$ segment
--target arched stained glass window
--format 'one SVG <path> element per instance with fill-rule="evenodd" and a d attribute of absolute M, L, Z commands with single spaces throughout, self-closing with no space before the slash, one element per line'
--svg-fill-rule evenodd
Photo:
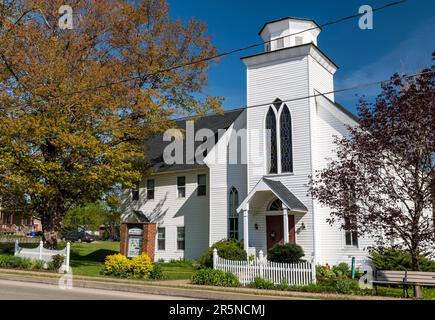
<path fill-rule="evenodd" d="M 277 199 L 273 201 L 269 206 L 268 211 L 282 211 L 282 201 L 279 199 Z"/>
<path fill-rule="evenodd" d="M 232 187 L 229 193 L 229 212 L 228 231 L 228 235 L 229 239 L 234 239 L 238 240 L 239 238 L 239 220 L 237 211 L 236 211 L 239 205 L 239 201 L 238 192 L 236 188 Z"/>
<path fill-rule="evenodd" d="M 292 133 L 291 116 L 288 107 L 284 105 L 284 108 L 281 114 L 280 123 L 280 138 L 281 146 L 280 144 L 281 156 L 281 172 L 293 172 L 292 145 Z"/>
<path fill-rule="evenodd" d="M 277 162 L 277 130 L 276 117 L 272 107 L 270 107 L 266 117 L 266 128 L 267 148 L 266 152 L 267 152 L 266 156 L 268 157 L 268 173 L 278 173 Z"/>

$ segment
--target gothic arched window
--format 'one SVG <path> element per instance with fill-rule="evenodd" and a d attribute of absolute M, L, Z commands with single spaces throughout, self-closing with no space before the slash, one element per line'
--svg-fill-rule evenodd
<path fill-rule="evenodd" d="M 292 133 L 291 116 L 288 107 L 284 105 L 284 108 L 281 114 L 280 123 L 280 132 L 281 168 L 281 172 L 293 172 L 292 148 Z"/>
<path fill-rule="evenodd" d="M 238 240 L 239 238 L 239 220 L 237 211 L 236 211 L 239 205 L 239 201 L 238 192 L 236 188 L 232 187 L 229 193 L 229 202 L 228 233 L 229 239 L 234 239 Z"/>
<path fill-rule="evenodd" d="M 282 211 L 282 201 L 279 199 L 275 199 L 269 206 L 268 211 Z"/>
<path fill-rule="evenodd" d="M 266 117 L 266 126 L 267 132 L 266 130 L 267 144 L 267 152 L 266 156 L 268 157 L 268 173 L 278 173 L 277 158 L 277 123 L 275 114 L 271 106 Z"/>

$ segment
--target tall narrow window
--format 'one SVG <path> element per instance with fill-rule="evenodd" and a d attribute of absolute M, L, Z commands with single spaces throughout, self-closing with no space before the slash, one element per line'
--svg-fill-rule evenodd
<path fill-rule="evenodd" d="M 205 174 L 201 174 L 197 176 L 198 182 L 197 195 L 200 196 L 206 196 L 207 192 L 206 181 L 206 176 Z"/>
<path fill-rule="evenodd" d="M 232 187 L 229 194 L 229 238 L 238 240 L 239 238 L 239 220 L 238 216 L 237 211 L 236 211 L 239 205 L 239 201 L 238 192 L 234 187 Z"/>
<path fill-rule="evenodd" d="M 285 105 L 281 115 L 280 122 L 280 130 L 281 152 L 281 172 L 293 172 L 292 147 L 292 135 L 291 116 L 287 106 Z"/>
<path fill-rule="evenodd" d="M 147 199 L 149 200 L 153 200 L 155 195 L 155 183 L 154 179 L 151 179 L 147 180 Z"/>
<path fill-rule="evenodd" d="M 177 250 L 185 250 L 185 228 L 183 227 L 177 227 Z"/>
<path fill-rule="evenodd" d="M 185 198 L 186 193 L 186 189 L 185 176 L 181 176 L 183 177 L 177 177 L 177 184 L 178 198 Z"/>
<path fill-rule="evenodd" d="M 158 248 L 158 250 L 165 250 L 165 228 L 163 227 L 161 227 L 157 229 Z"/>
<path fill-rule="evenodd" d="M 266 145 L 267 145 L 266 155 L 268 158 L 268 173 L 277 173 L 277 138 L 276 119 L 275 114 L 272 108 L 270 108 L 266 117 L 266 137 L 267 141 Z"/>
<path fill-rule="evenodd" d="M 346 217 L 345 220 L 345 242 L 346 246 L 358 247 L 358 235 L 356 231 L 355 232 L 354 227 L 352 224 L 353 221 L 348 217 Z"/>

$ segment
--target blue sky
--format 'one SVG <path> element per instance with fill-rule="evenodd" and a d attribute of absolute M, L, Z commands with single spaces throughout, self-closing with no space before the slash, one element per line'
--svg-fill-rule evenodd
<path fill-rule="evenodd" d="M 318 47 L 340 67 L 335 76 L 335 89 L 353 86 L 357 84 L 386 79 L 395 72 L 405 72 L 412 73 L 423 67 L 431 65 L 431 54 L 435 49 L 435 0 L 410 0 L 403 4 L 374 13 L 374 30 L 362 30 L 358 28 L 358 18 L 324 28 L 318 39 Z M 256 0 L 169 0 L 172 18 L 179 17 L 184 20 L 193 17 L 207 23 L 213 42 L 220 52 L 226 51 L 261 41 L 258 32 L 265 22 L 289 16 L 314 19 L 320 24 L 356 13 L 361 5 L 368 4 L 376 8 L 394 0 L 355 0 L 305 1 L 275 0 L 262 1 Z M 251 54 L 261 52 L 262 48 L 258 48 L 222 58 L 219 63 L 212 66 L 209 71 L 209 86 L 206 93 L 226 98 L 223 106 L 226 110 L 246 105 L 246 73 L 244 64 L 240 61 L 240 57 Z M 335 99 L 354 113 L 356 109 L 357 95 L 375 96 L 377 88 L 366 88 L 346 93 L 338 94 Z"/>

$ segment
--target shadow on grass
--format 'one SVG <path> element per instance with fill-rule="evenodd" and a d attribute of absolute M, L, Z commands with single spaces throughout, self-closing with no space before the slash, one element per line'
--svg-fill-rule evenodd
<path fill-rule="evenodd" d="M 106 249 L 98 249 L 86 255 L 82 255 L 79 253 L 73 250 L 71 252 L 71 260 L 74 261 L 80 261 L 99 262 L 104 262 L 106 257 L 106 256 L 111 255 L 118 253 L 117 251 Z"/>

